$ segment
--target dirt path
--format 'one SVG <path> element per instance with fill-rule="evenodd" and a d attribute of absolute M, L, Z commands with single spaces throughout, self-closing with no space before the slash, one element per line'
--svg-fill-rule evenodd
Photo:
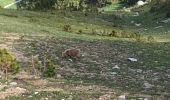
<path fill-rule="evenodd" d="M 22 62 L 20 61 L 24 62 L 28 61 L 28 58 L 25 57 L 22 52 L 19 51 L 14 48 L 14 44 L 17 43 L 15 41 L 20 39 L 20 36 L 14 35 L 10 33 L 4 33 L 2 37 L 0 37 L 2 41 L 1 40 L 0 47 L 1 48 L 6 48 L 14 57 L 15 59 L 16 57 L 17 61 Z"/>

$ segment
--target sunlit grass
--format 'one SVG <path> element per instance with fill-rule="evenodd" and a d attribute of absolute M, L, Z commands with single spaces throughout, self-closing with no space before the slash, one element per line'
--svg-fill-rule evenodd
<path fill-rule="evenodd" d="M 10 4 L 15 2 L 15 0 L 0 0 L 0 5 L 2 8 Z M 16 5 L 11 5 L 13 6 L 9 7 L 9 9 L 16 9 Z"/>

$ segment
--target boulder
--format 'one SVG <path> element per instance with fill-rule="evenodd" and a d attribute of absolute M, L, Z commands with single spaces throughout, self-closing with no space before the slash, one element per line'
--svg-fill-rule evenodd
<path fill-rule="evenodd" d="M 118 97 L 118 100 L 126 100 L 126 96 L 124 95 L 122 95 Z"/>
<path fill-rule="evenodd" d="M 137 2 L 137 6 L 142 6 L 146 3 L 144 1 L 140 0 Z"/>

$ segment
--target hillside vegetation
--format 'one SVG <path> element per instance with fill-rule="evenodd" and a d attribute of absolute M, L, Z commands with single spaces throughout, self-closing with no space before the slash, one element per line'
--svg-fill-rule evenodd
<path fill-rule="evenodd" d="M 120 97 L 126 96 L 126 100 L 168 100 L 170 97 L 170 50 L 170 22 L 165 23 L 163 21 L 168 19 L 168 8 L 167 3 L 161 2 L 161 4 L 156 6 L 155 1 L 141 7 L 132 6 L 128 8 L 116 1 L 103 7 L 99 7 L 97 12 L 74 10 L 32 10 L 26 10 L 4 9 L 0 9 L 0 47 L 4 49 L 7 55 L 11 54 L 15 59 L 11 59 L 17 66 L 18 73 L 8 73 L 3 70 L 5 74 L 2 74 L 0 78 L 0 99 L 15 100 L 116 100 Z M 63 57 L 62 54 L 66 49 L 75 48 L 80 49 L 80 57 Z M 160 7 L 165 7 L 163 11 L 159 11 Z M 131 60 L 132 58 L 136 61 Z"/>

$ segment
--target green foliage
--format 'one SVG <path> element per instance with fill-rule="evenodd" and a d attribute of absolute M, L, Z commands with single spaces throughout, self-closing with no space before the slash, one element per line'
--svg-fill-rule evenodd
<path fill-rule="evenodd" d="M 35 68 L 36 69 L 41 71 L 42 69 L 42 65 L 39 60 L 38 58 L 34 58 L 32 64 L 33 62 L 33 64 Z"/>
<path fill-rule="evenodd" d="M 71 32 L 72 28 L 71 29 L 71 25 L 67 24 L 68 25 L 64 25 L 63 30 L 67 32 Z"/>
<path fill-rule="evenodd" d="M 37 9 L 43 10 L 44 9 L 52 9 L 54 6 L 57 0 L 22 0 L 18 5 L 17 4 L 18 8 L 22 9 L 26 9 L 30 10 Z"/>
<path fill-rule="evenodd" d="M 47 77 L 52 77 L 56 74 L 55 71 L 55 66 L 51 60 L 50 59 L 46 59 L 45 64 L 46 66 L 45 67 L 44 76 Z"/>
<path fill-rule="evenodd" d="M 17 8 L 21 9 L 36 10 L 34 9 L 43 10 L 54 9 L 73 10 L 82 10 L 80 11 L 85 10 L 94 11 L 98 10 L 95 8 L 100 7 L 102 7 L 108 5 L 106 4 L 111 4 L 110 0 L 22 0 L 18 5 L 17 3 Z"/>
<path fill-rule="evenodd" d="M 79 8 L 79 1 L 81 0 L 23 0 L 18 4 L 18 8 L 22 9 L 35 10 L 35 9 L 42 10 L 57 9 L 64 9 L 64 10 L 69 8 L 70 10 L 74 10 Z"/>
<path fill-rule="evenodd" d="M 92 29 L 91 34 L 93 35 L 97 35 L 97 31 L 94 29 Z"/>
<path fill-rule="evenodd" d="M 1 69 L 6 69 L 10 72 L 15 72 L 13 73 L 18 72 L 19 67 L 17 66 L 16 59 L 13 58 L 11 54 L 6 50 L 8 49 L 0 49 L 0 65 Z"/>
<path fill-rule="evenodd" d="M 130 34 L 132 34 L 125 31 L 122 31 L 121 34 L 121 38 L 130 38 Z"/>
<path fill-rule="evenodd" d="M 111 37 L 124 38 L 131 38 L 136 40 L 140 40 L 142 36 L 143 35 L 141 35 L 138 33 L 130 33 L 125 31 L 113 30 L 112 31 L 112 32 L 107 35 Z"/>
<path fill-rule="evenodd" d="M 78 29 L 78 34 L 82 34 L 83 32 L 83 30 L 81 28 L 79 31 Z"/>
<path fill-rule="evenodd" d="M 53 62 L 45 56 L 44 57 L 43 61 L 42 58 L 40 61 L 40 59 L 36 57 L 37 58 L 32 58 L 32 64 L 34 72 L 36 75 L 40 75 L 44 77 L 52 77 L 56 74 L 55 71 L 55 66 Z"/>
<path fill-rule="evenodd" d="M 155 42 L 155 38 L 152 36 L 148 36 L 147 39 L 147 41 L 153 43 L 151 42 Z"/>
<path fill-rule="evenodd" d="M 137 42 L 141 42 L 142 40 L 142 35 L 141 35 L 137 33 L 135 33 L 135 37 L 134 38 Z"/>
<path fill-rule="evenodd" d="M 170 18 L 170 13 L 169 11 L 166 15 L 167 18 Z"/>
<path fill-rule="evenodd" d="M 169 8 L 170 2 L 169 0 L 152 0 L 151 5 L 150 13 L 151 12 L 165 12 L 169 11 L 170 13 L 170 6 Z"/>
<path fill-rule="evenodd" d="M 108 34 L 110 37 L 119 37 L 119 34 L 114 30 L 112 30 L 112 32 Z"/>

